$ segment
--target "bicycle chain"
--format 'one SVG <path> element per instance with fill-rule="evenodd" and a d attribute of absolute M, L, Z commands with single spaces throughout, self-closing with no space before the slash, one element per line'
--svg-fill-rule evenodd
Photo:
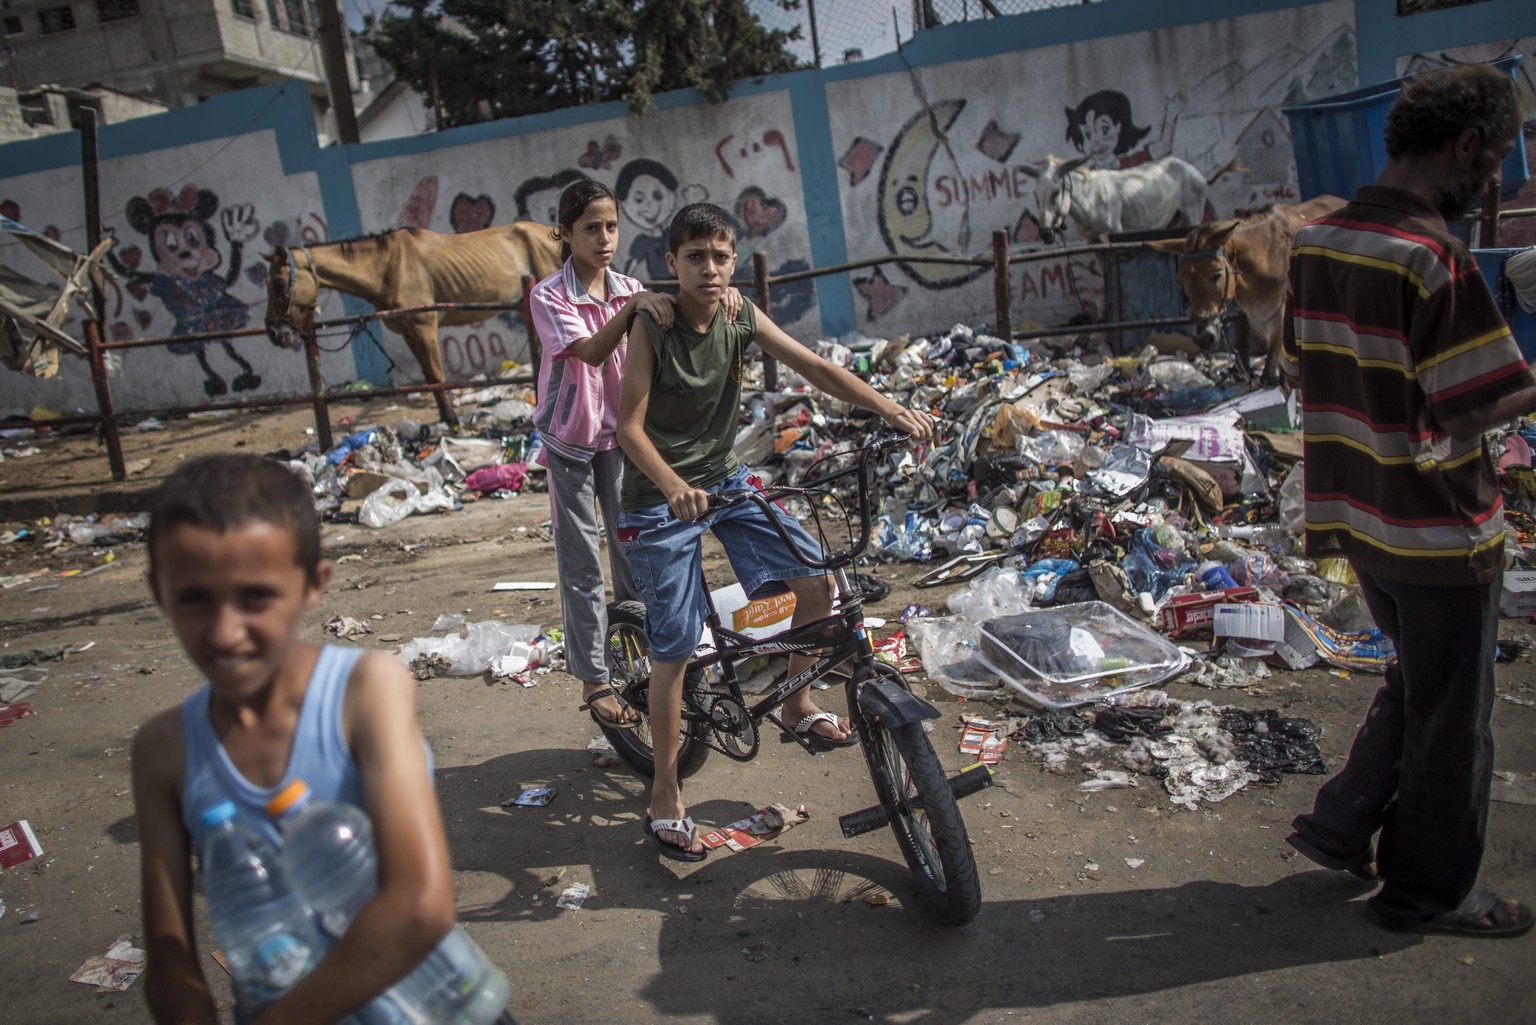
<path fill-rule="evenodd" d="M 711 695 L 708 709 L 711 731 L 707 742 L 711 748 L 736 761 L 746 762 L 754 758 L 760 748 L 760 736 L 756 724 L 751 718 L 743 704 L 730 695 Z"/>

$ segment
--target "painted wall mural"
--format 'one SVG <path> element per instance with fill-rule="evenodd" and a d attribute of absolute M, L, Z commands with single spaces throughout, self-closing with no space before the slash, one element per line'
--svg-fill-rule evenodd
<path fill-rule="evenodd" d="M 314 174 L 285 175 L 270 132 L 252 134 L 103 162 L 101 204 L 104 229 L 114 236 L 103 313 L 108 339 L 168 337 L 259 327 L 265 313 L 265 267 L 257 254 L 275 244 L 318 240 L 327 236 Z M 213 400 L 239 395 L 292 394 L 308 389 L 303 356 L 277 349 L 263 336 L 189 341 L 116 352 L 112 388 L 117 406 L 130 409 Z M 9 178 L 0 183 L 0 207 L 17 212 L 17 219 L 80 249 L 86 245 L 79 168 L 74 167 Z M 0 372 L 0 408 L 22 412 L 37 404 L 60 410 L 95 409 L 95 397 L 84 359 L 64 359 L 59 376 L 45 382 Z M 322 365 L 330 380 L 345 381 L 357 376 L 350 352 L 323 353 Z M 24 258 L 6 247 L 0 260 L 28 273 Z M 79 334 L 77 323 L 65 328 Z"/>
<path fill-rule="evenodd" d="M 1355 87 L 1353 6 L 1349 0 L 1336 1 L 1233 19 L 1095 40 L 834 83 L 828 87 L 830 117 L 850 259 L 889 253 L 904 259 L 853 278 L 861 329 L 873 334 L 902 321 L 919 296 L 925 312 L 965 320 L 987 316 L 993 303 L 990 273 L 982 267 L 920 262 L 920 257 L 985 254 L 993 231 L 1004 230 L 1015 247 L 1040 244 L 1042 216 L 1033 172 L 1049 157 L 1071 158 L 1085 170 L 1122 171 L 1175 155 L 1208 178 L 1234 157 L 1245 170 L 1210 184 L 1204 214 L 1227 215 L 1235 208 L 1299 199 L 1283 105 Z M 1015 322 L 1053 325 L 1098 317 L 1104 306 L 1102 269 L 1092 257 L 1064 257 L 1018 265 L 1011 283 Z M 1082 241 L 1083 232 L 1073 227 L 1067 241 Z M 892 126 L 887 135 L 870 129 L 882 122 Z"/>
<path fill-rule="evenodd" d="M 732 215 L 738 230 L 738 286 L 750 293 L 753 252 L 767 252 L 772 274 L 808 268 L 810 247 L 788 101 L 782 93 L 736 99 L 729 104 L 658 112 L 640 122 L 624 118 L 469 144 L 429 153 L 356 164 L 353 170 L 365 231 L 409 225 L 459 233 L 520 219 L 554 226 L 560 193 L 569 182 L 588 177 L 608 183 L 620 200 L 621 237 L 616 269 L 646 281 L 666 280 L 667 228 L 676 209 L 691 202 L 712 201 Z M 457 378 L 496 371 L 505 360 L 528 361 L 526 326 L 518 312 L 508 312 L 479 325 L 442 329 L 440 337 L 446 373 Z M 774 287 L 771 316 L 800 337 L 813 337 L 819 330 L 812 282 Z M 415 372 L 402 344 L 385 333 L 383 343 L 400 376 Z"/>

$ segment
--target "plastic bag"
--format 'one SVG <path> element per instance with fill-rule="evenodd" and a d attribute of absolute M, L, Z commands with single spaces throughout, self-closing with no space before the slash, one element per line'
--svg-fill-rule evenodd
<path fill-rule="evenodd" d="M 949 610 L 974 623 L 1004 613 L 1017 611 L 1030 607 L 1030 592 L 1032 585 L 1016 568 L 999 567 L 986 571 L 970 586 L 951 594 L 947 600 Z"/>
<path fill-rule="evenodd" d="M 1304 534 L 1305 511 L 1304 500 L 1304 462 L 1297 462 L 1286 475 L 1279 491 L 1278 519 L 1290 535 L 1300 537 Z"/>
<path fill-rule="evenodd" d="M 374 528 L 381 528 L 401 521 L 414 511 L 419 494 L 415 486 L 408 481 L 392 479 L 375 490 L 364 499 L 357 518 L 362 525 Z"/>
<path fill-rule="evenodd" d="M 910 620 L 905 629 L 913 640 L 927 676 L 947 691 L 961 697 L 980 699 L 1001 699 L 1006 693 L 1005 686 L 992 671 L 988 669 L 975 658 L 978 633 L 976 625 L 960 616 L 945 617 L 921 617 Z"/>
<path fill-rule="evenodd" d="M 448 674 L 458 676 L 475 675 L 486 671 L 497 656 L 512 653 L 515 645 L 531 643 L 539 634 L 539 628 L 531 625 L 508 625 L 498 620 L 488 620 L 468 624 L 464 637 L 456 634 L 443 637 L 418 637 L 404 645 L 398 655 L 407 665 L 424 654 L 442 656 L 451 662 Z"/>
<path fill-rule="evenodd" d="M 1128 552 L 1122 566 L 1138 592 L 1150 592 L 1154 599 L 1161 599 L 1167 591 L 1194 570 L 1195 562 L 1186 552 L 1159 544 L 1154 538 L 1154 528 L 1144 528 L 1135 532 Z"/>

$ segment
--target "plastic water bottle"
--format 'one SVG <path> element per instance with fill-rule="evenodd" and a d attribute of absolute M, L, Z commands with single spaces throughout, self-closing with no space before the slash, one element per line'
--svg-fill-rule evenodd
<path fill-rule="evenodd" d="M 269 801 L 268 810 L 277 820 L 284 837 L 283 857 L 298 891 L 309 903 L 324 932 L 339 939 L 357 913 L 376 894 L 378 865 L 370 820 L 364 811 L 349 804 L 314 800 L 306 784 L 296 780 Z M 386 992 L 386 997 L 408 1021 L 421 1025 L 487 1025 L 503 1013 L 509 994 L 509 981 L 457 923 L 440 943 L 411 973 Z"/>
<path fill-rule="evenodd" d="M 203 887 L 215 936 L 226 955 L 245 1016 L 251 1018 L 305 976 L 329 946 L 318 930 L 312 912 L 287 879 L 276 851 L 263 839 L 235 821 L 236 805 L 226 801 L 203 812 L 199 820 L 209 831 L 202 855 Z"/>

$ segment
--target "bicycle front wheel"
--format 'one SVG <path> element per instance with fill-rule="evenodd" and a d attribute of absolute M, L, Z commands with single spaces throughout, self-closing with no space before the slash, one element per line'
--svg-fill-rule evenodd
<path fill-rule="evenodd" d="M 933 747 L 919 722 L 889 729 L 854 704 L 849 713 L 859 730 L 863 750 L 879 798 L 889 817 L 889 823 L 925 903 L 944 924 L 959 926 L 970 922 L 979 911 L 981 900 L 979 877 L 960 810 Z M 906 689 L 906 683 L 893 668 L 877 663 L 875 671 Z"/>
<path fill-rule="evenodd" d="M 653 741 L 649 705 L 650 681 L 650 660 L 643 627 L 644 605 L 639 602 L 629 601 L 609 604 L 606 648 L 611 684 L 640 717 L 640 724 L 632 729 L 622 729 L 599 723 L 599 727 L 621 759 L 640 775 L 649 779 L 655 774 Z M 707 739 L 709 726 L 684 719 L 677 739 L 679 779 L 690 777 L 701 768 L 710 751 Z M 701 677 L 684 683 L 689 688 L 703 684 Z"/>

